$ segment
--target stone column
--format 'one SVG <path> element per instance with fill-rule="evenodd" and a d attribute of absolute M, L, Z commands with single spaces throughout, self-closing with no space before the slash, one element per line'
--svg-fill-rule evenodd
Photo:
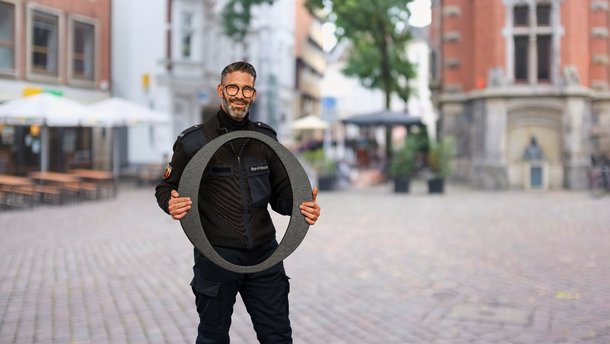
<path fill-rule="evenodd" d="M 507 189 L 509 184 L 508 177 L 506 153 L 507 135 L 507 115 L 506 100 L 501 98 L 490 98 L 486 100 L 485 127 L 484 164 L 483 188 L 488 189 Z"/>
<path fill-rule="evenodd" d="M 471 166 L 472 158 L 468 143 L 469 136 L 467 131 L 464 131 L 467 126 L 464 122 L 464 112 L 465 110 L 463 100 L 457 100 L 455 101 L 446 101 L 442 103 L 440 110 L 441 114 L 439 124 L 437 122 L 438 138 L 451 137 L 455 138 L 456 150 L 456 155 L 453 162 L 453 168 L 452 177 L 453 179 L 472 182 L 471 177 Z M 460 142 L 465 139 L 468 142 Z"/>
<path fill-rule="evenodd" d="M 571 96 L 566 98 L 565 107 L 565 111 L 563 115 L 563 154 L 564 176 L 564 186 L 569 189 L 583 189 L 587 188 L 587 173 L 589 154 L 587 143 L 587 134 L 590 123 L 590 107 L 585 97 Z"/>

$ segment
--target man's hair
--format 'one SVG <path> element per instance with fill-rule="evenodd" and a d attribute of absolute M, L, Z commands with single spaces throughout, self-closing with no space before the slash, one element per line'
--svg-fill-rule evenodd
<path fill-rule="evenodd" d="M 226 75 L 230 73 L 238 71 L 247 73 L 253 76 L 255 82 L 257 75 L 255 69 L 251 64 L 247 62 L 239 61 L 240 62 L 235 62 L 228 65 L 222 70 L 221 75 L 221 83 L 224 83 Z"/>

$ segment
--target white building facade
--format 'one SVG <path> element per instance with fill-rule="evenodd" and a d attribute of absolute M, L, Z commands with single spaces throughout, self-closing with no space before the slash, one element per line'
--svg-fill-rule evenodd
<path fill-rule="evenodd" d="M 256 83 L 257 99 L 251 111 L 251 119 L 266 122 L 275 128 L 281 140 L 290 136 L 289 128 L 294 94 L 294 18 L 284 13 L 294 13 L 294 2 L 290 0 L 277 0 L 272 6 L 264 5 L 254 8 L 250 31 L 245 40 L 245 44 L 236 43 L 223 33 L 222 12 L 226 1 L 200 0 L 131 0 L 113 2 L 113 95 L 133 100 L 157 110 L 171 114 L 172 121 L 170 125 L 147 126 L 130 129 L 129 138 L 129 163 L 163 163 L 171 154 L 171 147 L 177 135 L 183 130 L 193 125 L 201 123 L 218 110 L 220 103 L 216 90 L 222 68 L 231 62 L 245 60 L 253 64 L 258 74 Z"/>

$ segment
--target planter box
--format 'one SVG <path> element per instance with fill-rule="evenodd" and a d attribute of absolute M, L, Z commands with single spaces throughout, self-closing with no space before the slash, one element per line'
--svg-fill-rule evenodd
<path fill-rule="evenodd" d="M 436 177 L 438 178 L 433 178 L 428 180 L 428 189 L 430 194 L 437 194 L 444 193 L 444 180 L 445 179 L 441 178 Z"/>
<path fill-rule="evenodd" d="M 408 193 L 410 188 L 410 179 L 407 177 L 396 177 L 398 178 L 394 178 L 394 192 L 397 193 Z"/>
<path fill-rule="evenodd" d="M 318 189 L 321 191 L 325 191 L 334 190 L 335 186 L 336 178 L 336 176 L 332 175 L 330 176 L 319 176 L 318 179 Z"/>

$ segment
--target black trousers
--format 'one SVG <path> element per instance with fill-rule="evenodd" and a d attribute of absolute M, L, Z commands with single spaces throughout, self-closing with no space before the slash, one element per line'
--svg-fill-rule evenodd
<path fill-rule="evenodd" d="M 288 295 L 289 291 L 289 283 L 282 262 L 262 272 L 247 274 L 241 274 L 228 271 L 217 266 L 202 255 L 195 249 L 194 279 L 191 283 L 200 320 L 198 328 L 197 344 L 220 343 L 225 344 L 230 342 L 229 331 L 233 309 L 237 293 L 239 293 L 251 318 L 259 342 L 263 344 L 277 344 L 292 343 L 292 333 L 289 317 Z M 274 240 L 259 248 L 250 251 L 222 248 L 216 248 L 217 252 L 229 262 L 240 265 L 252 265 L 263 261 L 274 251 L 278 244 Z"/>

